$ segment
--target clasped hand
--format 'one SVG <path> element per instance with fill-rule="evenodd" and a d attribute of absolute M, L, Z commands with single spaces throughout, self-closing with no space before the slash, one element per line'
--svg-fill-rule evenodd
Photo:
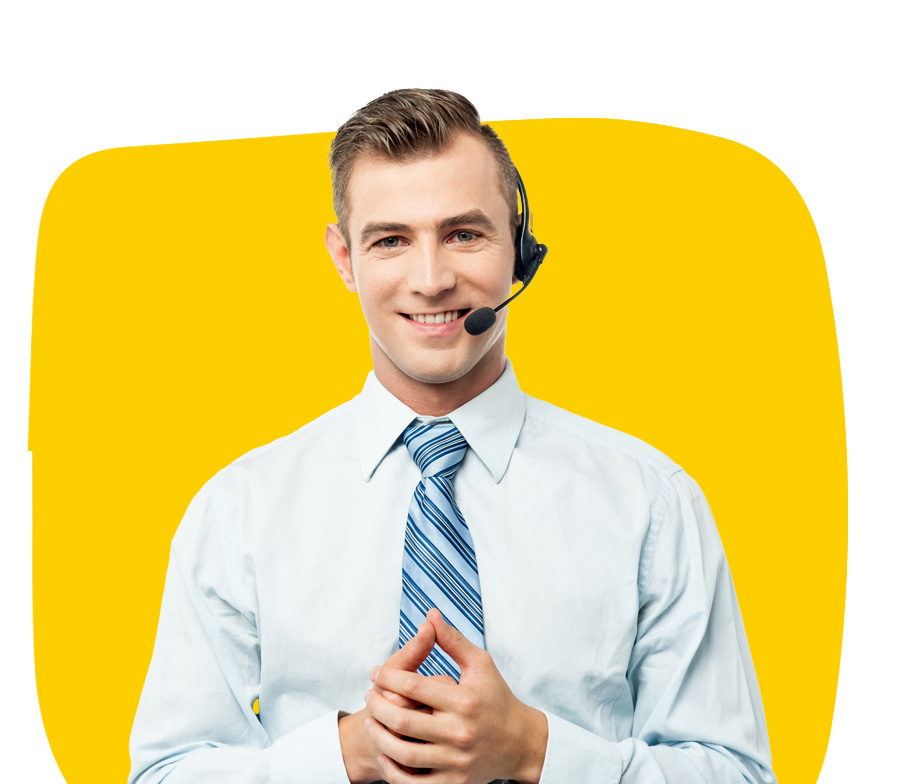
<path fill-rule="evenodd" d="M 371 742 L 379 751 L 378 762 L 389 784 L 471 784 L 509 778 L 521 782 L 539 782 L 548 735 L 545 714 L 524 704 L 513 695 L 488 653 L 465 639 L 459 631 L 447 624 L 437 610 L 431 610 L 415 637 L 383 665 L 371 669 L 372 688 L 364 695 L 369 716 L 364 723 Z M 425 677 L 414 671 L 433 649 L 435 642 L 461 667 L 459 685 L 448 676 Z"/>

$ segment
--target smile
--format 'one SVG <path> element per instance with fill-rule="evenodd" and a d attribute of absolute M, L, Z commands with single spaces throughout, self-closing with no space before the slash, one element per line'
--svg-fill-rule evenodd
<path fill-rule="evenodd" d="M 402 314 L 413 321 L 426 324 L 441 324 L 453 322 L 468 312 L 468 309 L 457 310 L 441 312 L 436 314 Z"/>

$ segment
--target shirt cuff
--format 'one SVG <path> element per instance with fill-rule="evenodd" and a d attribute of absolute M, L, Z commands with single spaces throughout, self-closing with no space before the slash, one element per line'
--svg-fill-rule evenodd
<path fill-rule="evenodd" d="M 548 724 L 548 738 L 540 784 L 570 784 L 575 781 L 585 784 L 619 784 L 622 775 L 623 756 L 617 744 L 606 740 L 577 725 L 544 711 Z"/>
<path fill-rule="evenodd" d="M 342 754 L 338 726 L 339 711 L 332 711 L 278 738 L 271 747 L 271 784 L 349 784 Z"/>

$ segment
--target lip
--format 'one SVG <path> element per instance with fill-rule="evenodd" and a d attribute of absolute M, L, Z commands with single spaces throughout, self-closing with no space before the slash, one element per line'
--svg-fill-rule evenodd
<path fill-rule="evenodd" d="M 421 323 L 413 320 L 405 313 L 400 313 L 402 320 L 409 326 L 414 329 L 420 334 L 433 337 L 448 335 L 452 334 L 461 328 L 465 319 L 473 309 L 456 308 L 456 310 L 466 310 L 466 312 L 453 321 L 448 323 L 434 324 Z M 430 312 L 433 314 L 440 312 L 444 312 L 444 310 Z M 414 310 L 413 313 L 421 313 Z"/>

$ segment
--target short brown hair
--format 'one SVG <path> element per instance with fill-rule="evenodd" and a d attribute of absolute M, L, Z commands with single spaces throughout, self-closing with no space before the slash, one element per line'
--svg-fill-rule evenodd
<path fill-rule="evenodd" d="M 504 144 L 491 127 L 480 122 L 478 111 L 468 99 L 452 91 L 436 89 L 402 89 L 386 93 L 353 114 L 338 130 L 330 148 L 329 161 L 332 177 L 334 210 L 346 241 L 351 246 L 346 225 L 348 214 L 348 188 L 351 172 L 357 159 L 362 155 L 400 162 L 406 162 L 437 154 L 449 147 L 458 133 L 466 132 L 482 140 L 492 155 L 499 175 L 499 184 L 510 207 L 512 234 L 517 225 L 517 173 Z"/>

